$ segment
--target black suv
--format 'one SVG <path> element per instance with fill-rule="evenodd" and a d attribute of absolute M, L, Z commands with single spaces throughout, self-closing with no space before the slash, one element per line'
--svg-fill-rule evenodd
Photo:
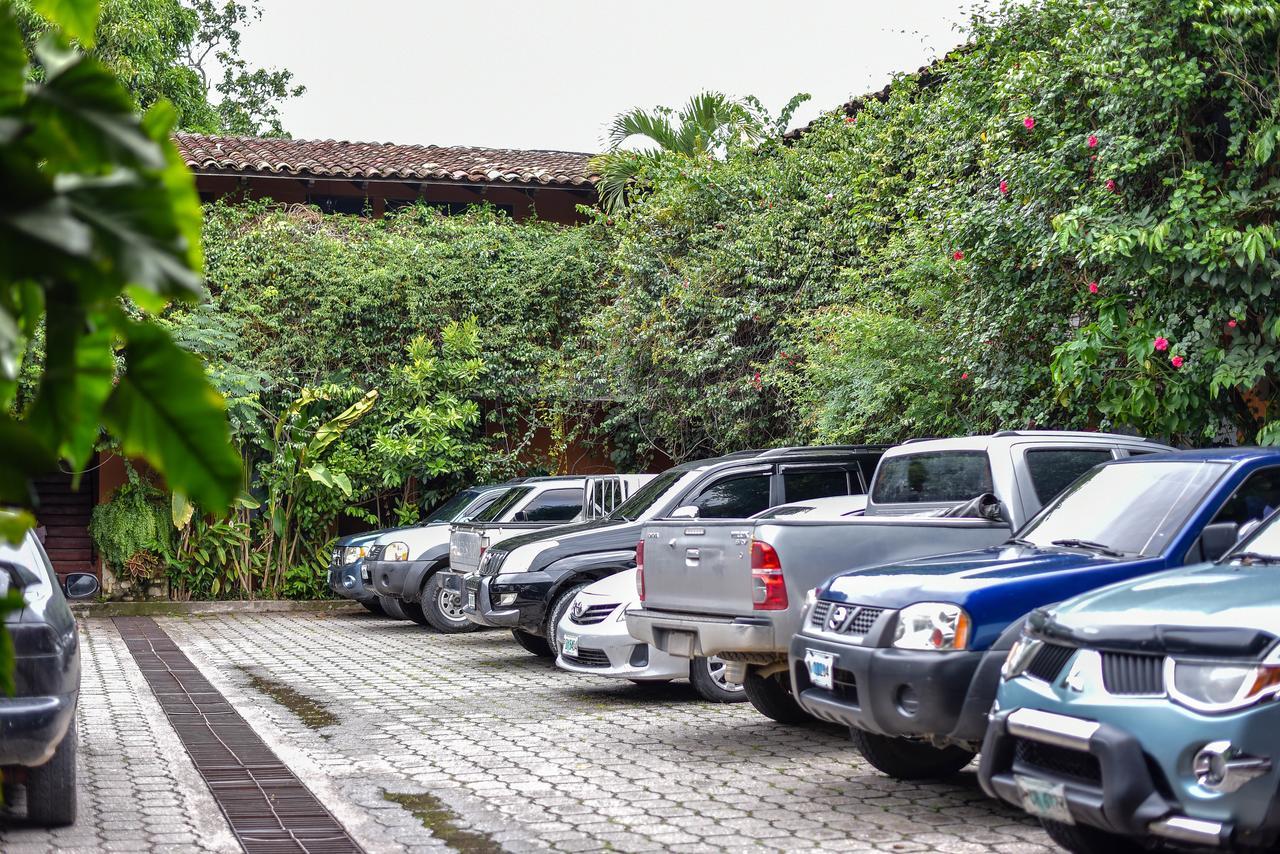
<path fill-rule="evenodd" d="M 515 638 L 526 650 L 548 658 L 558 653 L 554 629 L 580 589 L 593 581 L 635 566 L 635 550 L 644 522 L 669 515 L 678 508 L 695 507 L 700 518 L 745 518 L 779 504 L 831 496 L 864 493 L 886 445 L 835 446 L 791 447 L 748 451 L 682 464 L 660 474 L 605 519 L 531 533 L 499 542 L 485 552 L 477 572 L 466 576 L 451 574 L 444 581 L 463 595 L 465 615 L 476 624 L 511 628 Z"/>
<path fill-rule="evenodd" d="M 16 548 L 0 541 L 0 594 L 14 589 L 22 595 L 24 607 L 7 615 L 4 625 L 12 642 L 15 661 L 13 697 L 0 695 L 0 760 L 5 786 L 26 784 L 27 820 L 40 825 L 61 826 L 74 823 L 76 812 L 76 732 L 74 724 L 80 686 L 80 664 L 77 626 L 65 599 L 92 597 L 98 590 L 97 578 L 87 573 L 70 573 L 61 585 L 46 554 L 35 536 L 29 533 Z"/>

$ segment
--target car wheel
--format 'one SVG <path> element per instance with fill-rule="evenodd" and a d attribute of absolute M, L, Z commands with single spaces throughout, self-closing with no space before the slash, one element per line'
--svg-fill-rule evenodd
<path fill-rule="evenodd" d="M 747 698 L 743 686 L 725 681 L 726 662 L 715 656 L 694 658 L 690 665 L 690 682 L 701 697 L 709 702 L 726 703 L 744 702 Z"/>
<path fill-rule="evenodd" d="M 527 651 L 537 656 L 547 658 L 554 658 L 555 654 L 546 639 L 520 629 L 513 629 L 512 634 L 517 643 Z"/>
<path fill-rule="evenodd" d="M 380 616 L 386 614 L 379 600 L 375 599 L 373 600 L 366 600 L 359 603 L 372 614 Z"/>
<path fill-rule="evenodd" d="M 546 639 L 554 655 L 559 655 L 562 644 L 559 628 L 560 623 L 565 614 L 567 614 L 574 600 L 580 591 L 586 587 L 586 583 L 573 586 L 559 594 L 552 603 L 548 613 L 544 627 Z"/>
<path fill-rule="evenodd" d="M 1042 826 L 1053 842 L 1059 846 L 1076 854 L 1134 854 L 1148 850 L 1131 838 L 1084 826 L 1074 826 L 1048 820 L 1041 819 Z"/>
<path fill-rule="evenodd" d="M 785 671 L 765 677 L 760 676 L 757 669 L 749 667 L 743 685 L 744 695 L 756 710 L 777 722 L 790 725 L 807 723 L 812 720 L 811 716 L 801 707 L 793 696 L 787 672 Z"/>
<path fill-rule="evenodd" d="M 479 629 L 479 625 L 468 620 L 463 610 L 462 595 L 444 588 L 439 573 L 430 576 L 422 587 L 421 607 L 426 623 L 440 632 L 448 634 L 470 632 Z"/>
<path fill-rule="evenodd" d="M 873 766 L 885 774 L 900 780 L 936 779 L 951 776 L 969 764 L 976 753 L 954 746 L 939 748 L 923 742 L 875 734 L 852 728 L 851 739 L 864 758 Z"/>
<path fill-rule="evenodd" d="M 390 618 L 397 620 L 406 620 L 409 618 L 403 609 L 401 600 L 379 594 L 378 600 L 385 615 Z"/>
<path fill-rule="evenodd" d="M 26 785 L 27 795 L 27 817 L 30 822 L 47 827 L 60 827 L 74 824 L 77 811 L 76 768 L 77 738 L 76 726 L 73 722 L 49 761 L 43 765 L 28 769 Z"/>
<path fill-rule="evenodd" d="M 401 609 L 409 620 L 421 626 L 429 626 L 430 624 L 426 618 L 424 611 L 420 603 L 409 602 L 404 600 L 399 600 Z"/>

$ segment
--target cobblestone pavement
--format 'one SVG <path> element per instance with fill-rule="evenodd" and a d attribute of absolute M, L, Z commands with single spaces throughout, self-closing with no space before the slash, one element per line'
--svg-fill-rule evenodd
<path fill-rule="evenodd" d="M 440 636 L 412 624 L 353 614 L 265 614 L 158 619 L 180 647 L 369 852 L 539 850 L 846 850 L 974 852 L 1039 852 L 1051 850 L 1041 830 L 1023 815 L 983 797 L 971 769 L 947 784 L 891 781 L 863 764 L 842 730 L 823 726 L 784 728 L 744 705 L 726 706 L 701 703 L 687 685 L 645 686 L 562 672 L 519 649 L 505 632 Z M 109 621 L 83 623 L 86 674 L 81 706 L 83 817 L 76 827 L 55 833 L 0 826 L 0 850 L 156 850 L 197 840 L 206 850 L 234 850 L 235 843 Z"/>

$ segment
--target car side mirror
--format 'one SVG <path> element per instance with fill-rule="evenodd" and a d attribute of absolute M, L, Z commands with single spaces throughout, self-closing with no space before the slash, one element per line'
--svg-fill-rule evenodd
<path fill-rule="evenodd" d="M 669 518 L 676 519 L 696 519 L 700 517 L 700 508 L 696 505 L 687 505 L 676 508 L 672 511 Z"/>
<path fill-rule="evenodd" d="M 101 588 L 97 578 L 93 574 L 76 572 L 67 575 L 63 583 L 63 590 L 68 599 L 82 599 L 89 598 L 97 594 Z"/>
<path fill-rule="evenodd" d="M 1233 522 L 1223 522 L 1207 525 L 1203 530 L 1200 537 L 1203 556 L 1206 561 L 1215 561 L 1222 557 L 1239 539 L 1240 526 Z"/>
<path fill-rule="evenodd" d="M 525 522 L 529 521 L 527 511 L 520 511 L 515 513 L 513 517 L 513 521 L 518 522 Z"/>

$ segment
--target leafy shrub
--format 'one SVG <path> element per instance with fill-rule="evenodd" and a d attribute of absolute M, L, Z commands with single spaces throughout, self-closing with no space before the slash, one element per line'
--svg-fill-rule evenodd
<path fill-rule="evenodd" d="M 115 490 L 107 501 L 93 508 L 89 531 L 104 561 L 119 576 L 137 579 L 150 578 L 165 566 L 163 556 L 172 546 L 172 527 L 166 494 L 148 483 L 130 468 L 128 481 Z"/>

